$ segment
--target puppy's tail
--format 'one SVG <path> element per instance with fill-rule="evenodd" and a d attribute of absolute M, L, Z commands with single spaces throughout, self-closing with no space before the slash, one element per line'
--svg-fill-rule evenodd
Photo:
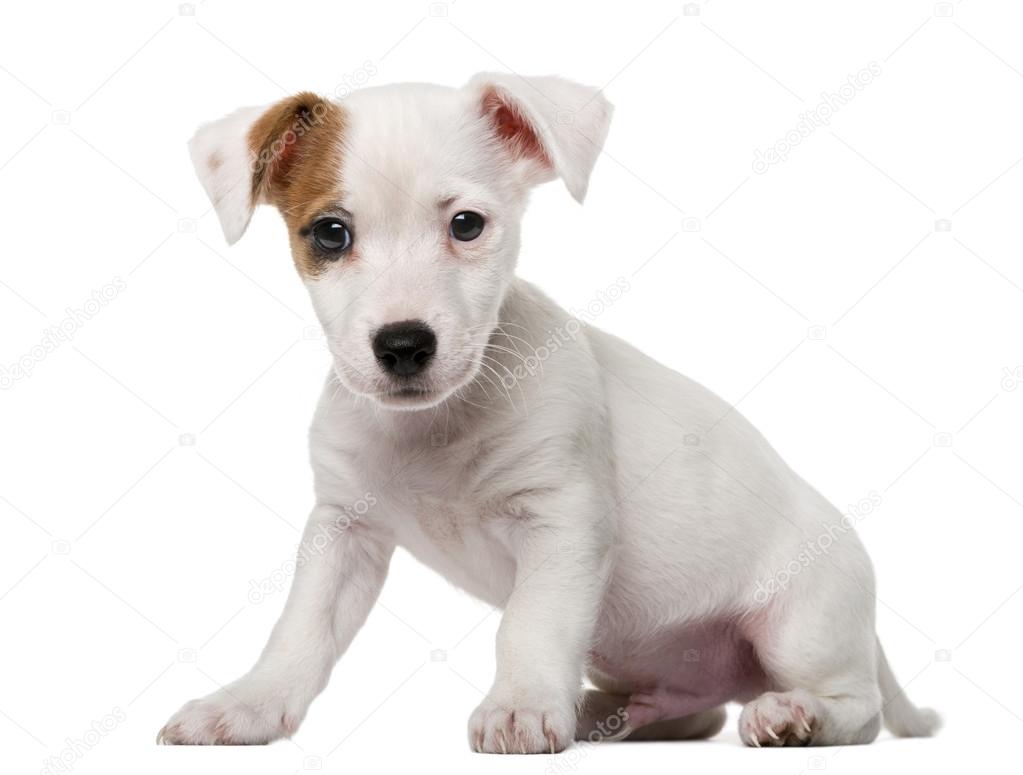
<path fill-rule="evenodd" d="M 878 679 L 883 701 L 882 709 L 884 724 L 891 733 L 899 737 L 930 737 L 941 727 L 941 719 L 937 712 L 929 708 L 919 708 L 910 701 L 897 681 L 888 663 L 879 640 L 877 644 L 878 666 Z"/>

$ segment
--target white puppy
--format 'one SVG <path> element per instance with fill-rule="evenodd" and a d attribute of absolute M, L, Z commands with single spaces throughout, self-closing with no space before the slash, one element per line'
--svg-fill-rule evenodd
<path fill-rule="evenodd" d="M 242 110 L 200 129 L 191 144 L 192 158 L 230 243 L 240 238 L 257 203 L 275 204 L 288 225 L 293 256 L 329 341 L 334 363 L 309 433 L 316 494 L 302 557 L 283 613 L 255 667 L 223 690 L 187 704 L 161 730 L 159 741 L 178 744 L 263 743 L 292 734 L 371 610 L 398 544 L 479 598 L 504 609 L 497 640 L 497 674 L 488 695 L 469 720 L 469 743 L 478 752 L 562 751 L 573 738 L 695 738 L 720 730 L 726 701 L 743 702 L 741 740 L 752 746 L 867 743 L 877 736 L 882 718 L 896 735 L 928 735 L 938 727 L 935 713 L 914 707 L 898 687 L 875 635 L 874 579 L 866 552 L 840 513 L 789 467 L 747 421 L 717 396 L 607 333 L 583 326 L 538 290 L 514 276 L 523 213 L 531 186 L 559 177 L 581 202 L 613 112 L 601 93 L 558 78 L 480 74 L 461 90 L 418 84 L 365 89 L 338 104 L 304 93 L 271 106 Z M 781 575 L 796 560 L 799 574 Z"/>

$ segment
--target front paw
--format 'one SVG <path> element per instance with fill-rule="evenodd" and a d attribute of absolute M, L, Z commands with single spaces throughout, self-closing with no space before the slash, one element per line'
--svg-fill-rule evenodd
<path fill-rule="evenodd" d="M 469 720 L 469 743 L 474 751 L 482 753 L 520 754 L 557 753 L 565 749 L 573 739 L 575 727 L 575 711 L 572 705 L 566 708 L 550 702 L 528 702 L 502 703 L 488 697 L 474 711 Z"/>
<path fill-rule="evenodd" d="M 257 681 L 243 679 L 207 696 L 187 703 L 175 713 L 157 735 L 157 743 L 167 745 L 250 745 L 265 744 L 281 738 L 290 737 L 296 730 L 304 715 L 304 709 L 290 702 L 286 691 Z"/>

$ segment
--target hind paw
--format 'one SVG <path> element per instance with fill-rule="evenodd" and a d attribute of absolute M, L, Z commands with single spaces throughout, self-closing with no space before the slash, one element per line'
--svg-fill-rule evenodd
<path fill-rule="evenodd" d="M 740 736 L 744 744 L 755 747 L 808 746 L 818 726 L 818 700 L 806 691 L 796 690 L 784 693 L 768 692 L 745 705 L 741 714 L 739 724 Z"/>

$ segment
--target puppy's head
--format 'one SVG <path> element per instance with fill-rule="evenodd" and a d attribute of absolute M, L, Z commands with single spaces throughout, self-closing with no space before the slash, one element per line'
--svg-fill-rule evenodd
<path fill-rule="evenodd" d="M 462 89 L 413 84 L 359 90 L 340 104 L 304 93 L 267 107 L 242 109 L 200 129 L 189 145 L 197 172 L 213 203 L 229 244 L 242 237 L 256 204 L 275 204 L 287 223 L 294 262 L 306 284 L 329 342 L 338 378 L 346 388 L 391 408 L 417 409 L 436 405 L 476 377 L 513 271 L 519 247 L 519 224 L 531 186 L 559 177 L 580 202 L 608 128 L 612 108 L 599 92 L 558 78 L 480 74 Z"/>

